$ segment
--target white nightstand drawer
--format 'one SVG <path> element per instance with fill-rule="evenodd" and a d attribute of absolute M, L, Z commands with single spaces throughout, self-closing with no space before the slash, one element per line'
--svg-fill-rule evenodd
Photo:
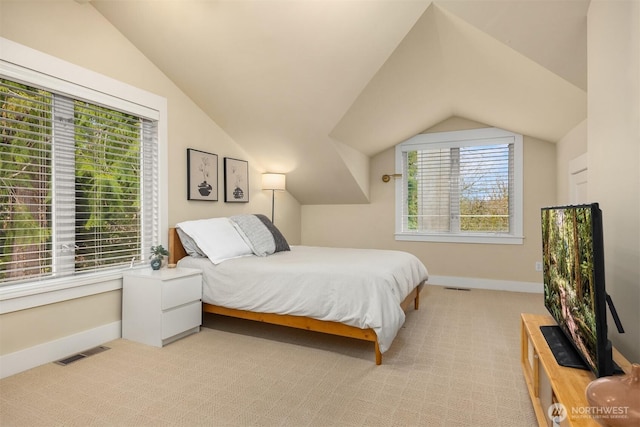
<path fill-rule="evenodd" d="M 202 292 L 201 275 L 191 276 L 178 278 L 168 281 L 163 282 L 162 298 L 161 309 L 164 310 L 175 307 L 197 300 L 201 299 Z"/>
<path fill-rule="evenodd" d="M 163 340 L 177 334 L 189 329 L 200 325 L 202 317 L 202 306 L 200 301 L 197 301 L 190 304 L 167 311 L 162 313 L 162 335 L 161 337 Z"/>
<path fill-rule="evenodd" d="M 202 290 L 202 278 L 200 269 L 178 268 L 154 270 L 148 269 L 137 269 L 126 272 L 123 276 L 123 290 L 122 337 L 131 340 L 159 347 L 198 331 L 201 324 L 202 314 L 201 294 Z"/>

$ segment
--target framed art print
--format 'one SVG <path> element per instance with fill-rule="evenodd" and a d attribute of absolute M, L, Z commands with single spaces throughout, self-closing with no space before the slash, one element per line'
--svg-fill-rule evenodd
<path fill-rule="evenodd" d="M 188 200 L 218 201 L 218 155 L 193 149 L 187 149 L 187 174 Z"/>
<path fill-rule="evenodd" d="M 224 164 L 225 196 L 225 202 L 249 202 L 249 197 L 248 161 L 245 161 L 224 157 Z"/>

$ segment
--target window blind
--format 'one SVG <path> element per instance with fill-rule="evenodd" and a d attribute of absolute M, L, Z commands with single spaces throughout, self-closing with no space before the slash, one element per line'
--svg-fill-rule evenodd
<path fill-rule="evenodd" d="M 126 264 L 134 258 L 139 258 L 142 237 L 141 198 L 141 158 L 142 126 L 139 118 L 116 111 L 82 102 L 76 101 L 74 105 L 75 149 L 75 233 L 76 271 L 94 270 L 105 266 Z"/>
<path fill-rule="evenodd" d="M 447 233 L 467 232 L 494 233 L 509 233 L 512 215 L 511 202 L 513 191 L 513 146 L 508 143 L 498 143 L 480 144 L 475 143 L 469 145 L 447 144 L 447 146 L 432 148 L 427 144 L 406 152 L 403 161 L 403 176 L 408 178 L 404 179 L 402 222 L 404 231 Z"/>
<path fill-rule="evenodd" d="M 25 277 L 38 277 L 51 274 L 53 265 L 51 232 L 51 188 L 53 175 L 52 160 L 52 94 L 32 87 L 0 79 L 0 246 L 2 250 L 0 257 L 0 283 L 19 279 Z"/>
<path fill-rule="evenodd" d="M 117 267 L 144 258 L 159 227 L 157 221 L 158 199 L 158 171 L 157 122 L 106 107 L 29 87 L 2 79 L 1 112 L 0 195 L 2 204 L 0 222 L 0 245 L 2 249 L 0 268 L 0 284 L 46 276 L 56 277 Z"/>
<path fill-rule="evenodd" d="M 158 182 L 159 170 L 158 127 L 158 122 L 144 119 L 142 122 L 142 135 L 143 153 L 141 166 L 142 170 L 141 176 L 142 178 L 142 225 L 141 260 L 148 260 L 151 246 L 157 244 L 154 237 L 160 235 L 160 227 L 158 219 L 159 194 L 160 190 Z"/>

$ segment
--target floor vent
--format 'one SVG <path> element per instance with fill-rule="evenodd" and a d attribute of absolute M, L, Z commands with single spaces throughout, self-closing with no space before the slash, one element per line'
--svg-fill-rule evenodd
<path fill-rule="evenodd" d="M 101 346 L 97 347 L 93 348 L 57 361 L 53 362 L 59 365 L 64 366 L 68 365 L 74 362 L 96 354 L 100 353 L 109 349 L 109 347 Z"/>
<path fill-rule="evenodd" d="M 466 288 L 450 287 L 445 287 L 446 290 L 466 291 L 471 291 L 471 289 L 470 288 Z"/>

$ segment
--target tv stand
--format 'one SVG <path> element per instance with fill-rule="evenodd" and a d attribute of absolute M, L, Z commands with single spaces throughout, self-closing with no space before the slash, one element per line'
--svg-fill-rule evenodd
<path fill-rule="evenodd" d="M 564 426 L 600 426 L 595 420 L 584 415 L 584 408 L 589 406 L 585 393 L 586 386 L 596 378 L 591 371 L 560 366 L 557 362 L 539 327 L 557 325 L 550 315 L 521 314 L 521 362 L 525 379 L 536 417 L 540 426 L 553 426 L 552 421 L 547 414 L 549 408 L 554 402 L 563 404 L 567 412 L 567 418 L 559 425 Z M 626 373 L 631 372 L 631 365 L 614 347 L 612 356 L 617 365 Z"/>

